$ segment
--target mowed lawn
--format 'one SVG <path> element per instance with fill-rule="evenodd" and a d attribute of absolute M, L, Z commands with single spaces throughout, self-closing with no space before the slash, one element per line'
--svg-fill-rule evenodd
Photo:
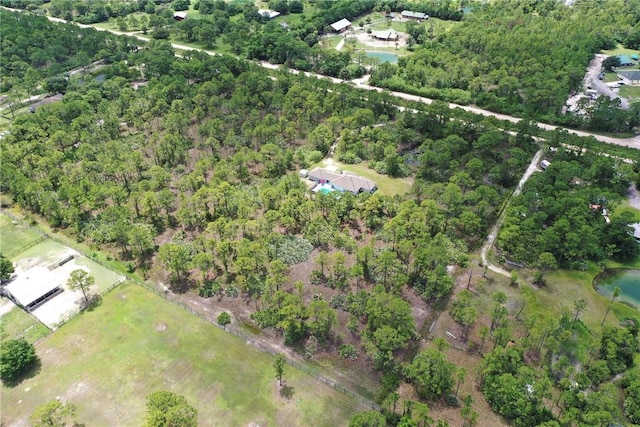
<path fill-rule="evenodd" d="M 367 407 L 288 365 L 284 368 L 288 396 L 282 396 L 276 384 L 272 356 L 258 351 L 244 342 L 137 285 L 125 283 L 105 296 L 101 305 L 76 317 L 38 345 L 37 351 L 42 363 L 39 372 L 13 388 L 1 388 L 2 411 L 0 425 L 22 425 L 37 406 L 57 398 L 73 402 L 78 406 L 78 421 L 95 426 L 138 426 L 143 423 L 145 398 L 151 392 L 165 389 L 184 395 L 199 412 L 199 425 L 206 426 L 334 426 L 347 425 L 350 416 Z"/>
<path fill-rule="evenodd" d="M 0 315 L 0 341 L 6 339 L 23 338 L 32 343 L 49 334 L 49 329 L 35 318 L 3 297 L 0 300 L 0 306 L 7 305 L 12 308 Z"/>
<path fill-rule="evenodd" d="M 383 175 L 368 167 L 369 162 L 365 161 L 357 164 L 346 164 L 333 159 L 325 159 L 312 166 L 310 170 L 316 167 L 326 168 L 329 167 L 334 167 L 340 170 L 352 173 L 376 182 L 378 188 L 381 193 L 388 195 L 403 195 L 410 191 L 412 187 L 412 179 L 407 177 L 401 178 L 395 178 L 388 175 Z"/>
<path fill-rule="evenodd" d="M 42 236 L 36 231 L 23 224 L 13 224 L 13 220 L 6 215 L 0 214 L 0 252 L 7 257 L 26 245 L 36 240 Z"/>

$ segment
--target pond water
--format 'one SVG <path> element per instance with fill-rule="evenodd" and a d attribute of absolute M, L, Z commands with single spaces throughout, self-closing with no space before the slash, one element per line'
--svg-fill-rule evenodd
<path fill-rule="evenodd" d="M 379 59 L 382 64 L 382 62 L 397 63 L 398 59 L 398 56 L 394 54 L 386 52 L 372 51 L 367 51 L 367 56 L 371 58 L 375 58 Z"/>
<path fill-rule="evenodd" d="M 599 279 L 596 288 L 599 293 L 611 299 L 615 287 L 619 287 L 621 291 L 619 299 L 620 301 L 624 301 L 639 309 L 640 309 L 640 270 L 618 270 Z"/>

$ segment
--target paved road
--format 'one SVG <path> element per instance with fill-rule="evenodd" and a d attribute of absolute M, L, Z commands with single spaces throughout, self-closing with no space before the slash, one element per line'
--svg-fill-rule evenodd
<path fill-rule="evenodd" d="M 630 106 L 629 102 L 626 99 L 620 98 L 618 94 L 610 87 L 601 80 L 598 79 L 598 75 L 601 73 L 602 63 L 607 56 L 602 54 L 597 54 L 589 65 L 587 73 L 587 81 L 586 83 L 590 85 L 601 94 L 613 99 L 619 98 L 621 102 L 620 107 L 623 109 L 628 110 Z"/>
<path fill-rule="evenodd" d="M 573 134 L 586 137 L 591 136 L 600 141 L 606 143 L 640 149 L 640 135 L 630 138 L 623 139 L 600 135 L 587 132 L 569 129 L 540 122 L 536 123 L 542 129 L 549 130 L 562 129 Z M 461 105 L 449 102 L 448 106 L 453 109 L 460 108 L 466 111 L 481 115 L 492 117 L 517 123 L 523 119 L 482 109 L 477 107 Z M 419 96 L 398 92 L 391 91 L 390 94 L 398 98 L 419 102 L 426 104 L 431 104 L 434 100 Z M 144 41 L 148 41 L 151 39 L 136 33 L 128 33 L 115 30 L 93 27 L 100 31 L 107 31 L 115 34 L 131 36 Z M 172 46 L 176 49 L 189 51 L 192 50 L 202 51 L 210 55 L 217 55 L 216 53 L 208 51 L 204 49 L 187 46 L 172 42 Z M 355 84 L 351 82 L 336 78 L 329 77 L 313 73 L 303 72 L 307 76 L 322 79 L 328 79 L 335 83 L 346 83 Z M 358 82 L 356 86 L 361 89 L 383 92 L 384 89 Z M 281 66 L 262 61 L 257 63 L 262 66 L 269 69 L 279 69 Z M 62 19 L 47 16 L 48 19 L 54 22 L 68 23 Z M 88 28 L 93 26 L 75 23 L 82 28 Z M 18 12 L 22 11 L 4 7 L 5 9 Z M 297 74 L 301 71 L 295 70 L 289 71 Z"/>

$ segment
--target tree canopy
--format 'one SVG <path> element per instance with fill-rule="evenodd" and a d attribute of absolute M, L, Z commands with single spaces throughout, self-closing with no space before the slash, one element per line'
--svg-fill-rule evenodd
<path fill-rule="evenodd" d="M 149 427 L 170 427 L 174 426 L 185 427 L 193 427 L 197 426 L 198 416 L 197 410 L 188 404 L 185 397 L 168 391 L 161 390 L 154 392 L 147 396 L 146 407 L 146 425 Z"/>
<path fill-rule="evenodd" d="M 4 384 L 11 384 L 16 380 L 38 361 L 38 356 L 36 355 L 35 348 L 32 344 L 23 339 L 10 339 L 0 343 L 0 378 Z"/>

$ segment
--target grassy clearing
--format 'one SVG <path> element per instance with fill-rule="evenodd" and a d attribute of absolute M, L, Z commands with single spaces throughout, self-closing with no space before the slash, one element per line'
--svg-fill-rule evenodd
<path fill-rule="evenodd" d="M 531 286 L 533 271 L 527 270 L 519 270 L 519 286 L 516 288 L 509 286 L 507 278 L 490 272 L 488 274 L 489 282 L 476 288 L 476 307 L 487 307 L 484 322 L 489 323 L 489 312 L 494 304 L 490 296 L 499 291 L 505 292 L 508 297 L 507 306 L 511 315 L 515 317 L 524 302 L 525 306 L 517 321 L 510 322 L 516 340 L 524 333 L 525 327 L 524 320 L 533 317 L 538 319 L 537 324 L 540 325 L 547 321 L 559 319 L 563 308 L 574 311 L 574 302 L 580 298 L 587 300 L 587 309 L 579 316 L 586 328 L 577 323 L 574 329 L 577 338 L 570 348 L 565 349 L 573 359 L 585 362 L 601 328 L 601 323 L 611 299 L 599 294 L 593 287 L 593 280 L 602 270 L 594 263 L 589 263 L 586 271 L 566 270 L 549 271 L 545 274 L 546 286 L 538 287 Z M 618 325 L 621 318 L 638 316 L 638 311 L 627 305 L 615 301 L 605 323 L 612 325 Z M 607 268 L 640 268 L 640 257 L 632 262 L 624 264 L 608 261 Z M 476 336 L 476 341 L 481 340 Z"/>
<path fill-rule="evenodd" d="M 640 56 L 640 50 L 636 50 L 625 48 L 622 44 L 618 44 L 615 49 L 605 50 L 604 49 L 603 53 L 609 55 L 622 55 L 622 54 L 631 56 L 631 55 L 635 54 L 639 54 Z"/>
<path fill-rule="evenodd" d="M 630 213 L 633 217 L 634 221 L 640 222 L 640 210 L 637 209 L 631 206 L 628 200 L 624 199 L 614 210 L 611 215 L 612 217 L 616 218 L 620 216 L 624 213 Z"/>
<path fill-rule="evenodd" d="M 11 254 L 19 249 L 41 237 L 40 234 L 27 226 L 22 224 L 13 224 L 13 220 L 6 215 L 0 214 L 0 253 L 7 255 Z"/>
<path fill-rule="evenodd" d="M 619 95 L 624 98 L 630 101 L 640 100 L 640 86 L 634 86 L 624 85 L 619 87 Z"/>
<path fill-rule="evenodd" d="M 44 325 L 27 313 L 15 305 L 11 310 L 0 316 L 0 340 L 19 338 L 23 338 L 32 343 L 33 343 L 49 334 L 49 330 Z M 0 298 L 0 304 L 14 304 L 4 298 Z"/>
<path fill-rule="evenodd" d="M 106 295 L 100 308 L 79 315 L 40 344 L 37 349 L 42 365 L 40 372 L 14 388 L 2 388 L 2 424 L 13 425 L 22 424 L 34 408 L 57 397 L 77 403 L 79 421 L 99 425 L 140 425 L 143 419 L 144 401 L 147 394 L 158 389 L 167 389 L 183 395 L 198 409 L 200 424 L 225 426 L 236 425 L 254 425 L 329 426 L 346 425 L 350 416 L 364 409 L 363 405 L 289 366 L 285 368 L 286 391 L 289 397 L 281 396 L 275 381 L 272 356 L 260 352 L 248 346 L 241 340 L 196 317 L 139 286 L 126 284 Z"/>
<path fill-rule="evenodd" d="M 144 281 L 143 278 L 135 273 L 129 273 L 126 267 L 126 263 L 113 260 L 113 255 L 106 250 L 96 251 L 95 248 L 84 243 L 80 243 L 76 240 L 68 236 L 61 231 L 52 229 L 42 217 L 32 215 L 25 217 L 24 212 L 17 209 L 11 209 L 11 213 L 24 221 L 32 219 L 37 219 L 37 227 L 46 233 L 55 237 L 61 241 L 67 246 L 72 248 L 86 255 L 93 260 L 106 264 L 121 274 L 128 274 L 137 280 Z M 0 226 L 0 232 L 5 232 Z"/>
<path fill-rule="evenodd" d="M 391 195 L 403 195 L 410 191 L 412 186 L 412 181 L 408 178 L 394 178 L 387 175 L 381 175 L 368 167 L 369 162 L 364 162 L 357 164 L 346 164 L 333 160 L 331 164 L 342 170 L 353 173 L 376 182 L 379 191 L 384 194 Z M 314 166 L 323 167 L 327 167 L 326 163 L 322 162 Z"/>
<path fill-rule="evenodd" d="M 541 317 L 550 316 L 557 316 L 564 305 L 573 311 L 573 303 L 582 296 L 587 302 L 587 309 L 582 313 L 581 318 L 586 325 L 592 330 L 599 329 L 610 301 L 609 299 L 599 294 L 593 287 L 593 279 L 600 273 L 601 269 L 593 263 L 589 263 L 589 267 L 586 271 L 560 270 L 547 273 L 547 286 L 533 291 L 534 297 L 526 304 L 534 306 L 527 309 L 535 308 L 532 312 Z M 612 305 L 612 312 L 607 319 L 607 324 L 617 324 L 616 316 L 619 319 L 629 316 L 637 316 L 639 312 L 628 306 L 617 302 Z M 621 264 L 609 262 L 607 267 L 611 268 L 623 266 Z M 640 264 L 640 259 L 624 265 L 631 268 L 634 264 Z M 530 310 L 525 309 L 525 314 Z"/>

